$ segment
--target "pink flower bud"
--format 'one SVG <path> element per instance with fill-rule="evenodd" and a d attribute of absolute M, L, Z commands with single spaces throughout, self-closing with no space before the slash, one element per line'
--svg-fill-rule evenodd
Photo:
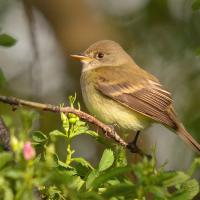
<path fill-rule="evenodd" d="M 36 154 L 35 150 L 31 144 L 31 143 L 32 142 L 29 141 L 25 142 L 23 149 L 23 155 L 25 160 L 30 160 L 34 158 Z"/>

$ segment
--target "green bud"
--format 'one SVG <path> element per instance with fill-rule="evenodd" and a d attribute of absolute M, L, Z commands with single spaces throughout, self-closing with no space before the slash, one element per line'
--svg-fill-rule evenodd
<path fill-rule="evenodd" d="M 69 121 L 70 124 L 75 124 L 77 120 L 76 116 L 75 118 L 70 118 Z"/>
<path fill-rule="evenodd" d="M 77 121 L 80 119 L 77 115 L 76 118 Z"/>
<path fill-rule="evenodd" d="M 75 118 L 76 116 L 76 115 L 72 113 L 68 113 L 68 117 L 71 118 Z"/>

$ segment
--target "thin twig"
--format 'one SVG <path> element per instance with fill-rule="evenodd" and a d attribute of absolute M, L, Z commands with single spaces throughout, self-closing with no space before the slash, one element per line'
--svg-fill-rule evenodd
<path fill-rule="evenodd" d="M 84 112 L 71 107 L 62 107 L 54 105 L 49 104 L 45 104 L 31 101 L 29 101 L 13 97 L 3 96 L 0 95 L 0 102 L 1 102 L 12 105 L 14 110 L 16 107 L 23 106 L 31 107 L 33 108 L 42 110 L 47 111 L 59 113 L 62 112 L 66 114 L 68 113 L 72 113 L 85 120 L 93 124 L 102 129 L 106 137 L 112 138 L 113 139 L 122 146 L 128 149 L 133 153 L 137 153 L 141 155 L 142 156 L 146 155 L 138 148 L 136 151 L 135 147 L 133 150 L 130 145 L 122 139 L 112 127 L 103 123 L 94 117 Z"/>

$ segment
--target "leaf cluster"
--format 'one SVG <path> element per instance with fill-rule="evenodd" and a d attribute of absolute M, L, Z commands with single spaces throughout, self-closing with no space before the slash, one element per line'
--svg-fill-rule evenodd
<path fill-rule="evenodd" d="M 0 151 L 0 199 L 11 200 L 39 199 L 74 200 L 106 200 L 133 200 L 131 199 L 140 200 L 146 199 L 165 200 L 169 199 L 176 200 L 191 200 L 199 191 L 199 183 L 195 179 L 191 177 L 200 165 L 200 158 L 196 158 L 188 172 L 176 171 L 165 171 L 163 167 L 157 168 L 155 156 L 151 161 L 144 157 L 140 162 L 133 164 L 127 163 L 125 150 L 121 147 L 115 145 L 106 147 L 97 166 L 95 167 L 83 157 L 74 157 L 75 150 L 71 148 L 71 141 L 81 134 L 87 134 L 98 140 L 100 136 L 97 133 L 89 129 L 88 125 L 73 114 L 69 114 L 61 113 L 62 130 L 54 130 L 47 134 L 36 130 L 32 130 L 32 121 L 38 117 L 38 114 L 32 111 L 23 110 L 20 114 L 20 122 L 21 126 L 16 127 L 12 120 L 8 116 L 4 118 L 9 128 L 11 135 L 11 142 L 12 152 Z M 55 143 L 58 138 L 63 138 L 66 142 L 66 147 L 62 150 L 67 152 L 66 160 L 61 160 L 56 152 Z M 30 140 L 37 153 L 33 159 L 27 160 L 24 158 L 23 151 L 24 144 Z M 75 99 L 70 96 L 70 105 L 74 106 Z"/>

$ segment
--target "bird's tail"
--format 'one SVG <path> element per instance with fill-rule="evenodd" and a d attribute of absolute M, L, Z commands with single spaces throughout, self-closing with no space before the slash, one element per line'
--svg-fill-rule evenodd
<path fill-rule="evenodd" d="M 195 150 L 199 155 L 200 153 L 200 145 L 188 132 L 185 128 L 183 124 L 178 120 L 176 115 L 173 109 L 174 108 L 172 108 L 169 113 L 170 117 L 173 121 L 174 122 L 176 127 L 175 129 L 178 136 L 185 142 L 191 146 L 193 150 Z"/>
<path fill-rule="evenodd" d="M 183 125 L 184 124 L 180 124 L 179 122 L 178 126 L 177 133 L 180 138 L 188 144 L 199 154 L 200 154 L 200 145 L 187 131 Z"/>

